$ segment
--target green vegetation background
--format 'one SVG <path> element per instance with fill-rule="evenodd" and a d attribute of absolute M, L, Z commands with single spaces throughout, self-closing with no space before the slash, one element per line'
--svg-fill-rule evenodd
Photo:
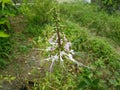
<path fill-rule="evenodd" d="M 66 35 L 68 39 L 72 42 L 72 48 L 75 50 L 76 54 L 75 58 L 79 61 L 93 68 L 92 70 L 87 68 L 77 67 L 73 64 L 70 63 L 72 62 L 65 62 L 65 68 L 67 68 L 62 70 L 60 69 L 58 64 L 54 66 L 54 72 L 50 73 L 46 71 L 44 74 L 44 76 L 39 73 L 39 71 L 36 73 L 40 76 L 32 90 L 119 90 L 120 88 L 120 51 L 119 53 L 120 47 L 120 12 L 116 10 L 117 11 L 113 11 L 114 7 L 109 13 L 109 6 L 110 2 L 103 3 L 105 4 L 108 3 L 105 7 L 101 7 L 105 9 L 100 9 L 99 5 L 93 4 L 82 3 L 78 1 L 69 3 L 58 3 L 54 1 L 48 0 L 35 0 L 35 4 L 26 4 L 28 3 L 22 4 L 23 5 L 18 8 L 19 13 L 23 15 L 27 21 L 26 24 L 27 24 L 25 29 L 19 33 L 16 33 L 16 31 L 13 31 L 9 33 L 10 37 L 6 38 L 0 37 L 0 68 L 4 68 L 5 70 L 5 66 L 10 62 L 12 63 L 12 58 L 13 60 L 16 56 L 17 58 L 16 53 L 23 54 L 23 52 L 28 53 L 30 48 L 31 49 L 34 47 L 45 48 L 47 39 L 52 35 L 53 24 L 51 11 L 53 7 L 57 7 L 59 12 L 61 25 L 63 25 L 63 31 Z M 35 47 L 34 44 L 28 45 L 25 44 L 29 38 L 33 38 L 31 39 L 38 43 Z M 45 56 L 46 58 L 46 54 L 42 54 L 44 58 Z M 20 38 L 19 42 L 14 42 L 19 39 Z M 14 50 L 17 46 L 17 50 L 15 52 Z M 5 23 L 1 25 L 6 25 L 6 23 Z M 76 71 L 76 68 L 77 68 L 78 71 Z M 108 0 L 111 1 L 113 0 Z"/>

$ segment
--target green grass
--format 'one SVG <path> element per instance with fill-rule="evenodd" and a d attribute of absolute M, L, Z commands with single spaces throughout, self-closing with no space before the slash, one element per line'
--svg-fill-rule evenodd
<path fill-rule="evenodd" d="M 77 23 L 81 26 L 84 27 L 88 28 L 90 32 L 95 33 L 96 33 L 96 35 L 102 36 L 112 39 L 110 40 L 114 40 L 117 44 L 120 44 L 119 42 L 120 38 L 120 19 L 119 14 L 110 15 L 101 10 L 99 10 L 97 6 L 94 5 L 84 4 L 80 2 L 76 2 L 78 3 L 65 3 L 60 5 L 61 9 L 61 15 L 66 18 L 68 19 L 67 17 L 69 17 L 69 19 Z"/>

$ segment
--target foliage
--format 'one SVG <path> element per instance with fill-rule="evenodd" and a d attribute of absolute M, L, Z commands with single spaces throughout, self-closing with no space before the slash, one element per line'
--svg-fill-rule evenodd
<path fill-rule="evenodd" d="M 36 84 L 35 82 L 34 86 L 32 90 L 42 89 L 40 90 L 47 90 L 51 89 L 52 90 L 56 89 L 65 90 L 70 90 L 68 89 L 75 90 L 98 90 L 115 89 L 117 90 L 120 86 L 119 82 L 120 74 L 119 67 L 120 69 L 120 62 L 119 58 L 120 56 L 118 54 L 111 45 L 107 42 L 105 38 L 102 38 L 95 36 L 89 32 L 86 28 L 82 28 L 78 25 L 70 21 L 66 20 L 67 21 L 63 21 L 64 27 L 65 28 L 64 33 L 65 33 L 67 38 L 72 42 L 72 47 L 75 51 L 75 55 L 74 56 L 78 61 L 82 62 L 86 65 L 92 67 L 92 69 L 85 68 L 81 68 L 74 64 L 70 61 L 69 60 L 65 60 L 65 63 L 61 65 L 59 62 L 54 62 L 57 63 L 53 65 L 53 70 L 51 73 L 46 70 L 44 74 L 46 75 L 43 75 L 39 74 L 40 76 L 39 80 L 35 80 Z M 46 42 L 45 41 L 49 39 L 49 38 L 52 34 L 51 28 L 50 26 L 46 26 L 47 31 L 45 29 L 39 37 L 39 41 L 35 44 L 41 48 L 45 48 L 45 44 L 47 46 Z M 45 38 L 41 38 L 46 34 L 47 32 L 47 36 Z M 46 65 L 46 63 L 44 67 L 49 67 L 51 65 L 47 66 Z M 45 61 L 45 62 L 50 64 L 49 61 Z M 41 55 L 45 56 L 45 54 L 43 54 Z M 54 52 L 53 52 L 51 53 L 56 53 Z M 37 72 L 39 72 L 42 73 L 39 71 Z"/>
<path fill-rule="evenodd" d="M 88 67 L 86 66 L 81 63 L 77 61 L 73 58 L 74 52 L 75 51 L 71 49 L 71 42 L 67 39 L 65 34 L 64 33 L 62 29 L 62 25 L 60 24 L 61 22 L 59 16 L 58 11 L 55 7 L 53 10 L 53 16 L 54 20 L 53 18 L 54 22 L 53 21 L 54 28 L 53 33 L 51 39 L 50 37 L 48 41 L 49 43 L 51 45 L 44 50 L 48 52 L 46 53 L 50 53 L 48 56 L 48 58 L 44 60 L 52 61 L 51 65 L 50 66 L 50 71 L 52 71 L 52 68 L 55 61 L 57 61 L 61 63 L 64 63 L 65 60 L 69 60 L 73 62 L 74 63 L 75 63 L 79 66 L 84 67 Z"/>
<path fill-rule="evenodd" d="M 97 0 L 100 5 L 100 7 L 106 11 L 111 14 L 117 10 L 119 10 L 120 1 L 118 0 Z"/>
<path fill-rule="evenodd" d="M 0 3 L 0 14 L 1 12 L 0 19 L 0 31 L 7 32 L 8 33 L 10 29 L 10 23 L 8 19 L 9 16 L 13 16 L 16 10 L 16 8 L 12 5 L 12 1 L 10 0 L 1 0 Z M 5 33 L 0 33 L 3 38 L 3 34 Z M 4 38 L 6 36 L 5 34 Z"/>
<path fill-rule="evenodd" d="M 27 2 L 20 7 L 20 10 L 27 19 L 29 23 L 27 28 L 23 31 L 23 34 L 25 34 L 30 37 L 35 37 L 43 34 L 44 33 L 43 31 L 45 30 L 44 26 L 45 28 L 48 23 L 50 24 L 52 19 L 51 18 L 52 14 L 51 16 L 51 11 L 54 5 L 54 0 L 50 1 L 51 0 L 43 0 L 45 1 L 41 0 L 35 0 L 33 4 L 30 4 Z"/>
<path fill-rule="evenodd" d="M 120 44 L 119 42 L 120 38 L 119 35 L 120 37 L 119 33 L 120 35 L 120 19 L 119 15 L 111 15 L 111 16 L 106 13 L 102 11 L 98 11 L 98 10 L 97 6 L 93 5 L 86 5 L 79 2 L 75 3 L 68 3 L 60 4 L 61 10 L 61 15 L 65 18 L 69 17 L 67 16 L 71 17 L 69 19 L 80 24 L 80 26 L 88 28 L 91 32 L 96 34 L 97 35 L 106 37 L 112 39 L 110 40 L 114 40 L 117 44 Z"/>
<path fill-rule="evenodd" d="M 26 17 L 26 19 L 27 17 L 29 21 L 33 24 L 43 26 L 45 24 L 49 23 L 51 20 L 51 16 L 50 11 L 54 5 L 54 0 L 43 0 L 45 1 L 41 0 L 35 0 L 34 3 L 35 4 L 28 5 L 30 4 L 26 4 L 21 7 L 22 14 L 23 13 Z"/>
<path fill-rule="evenodd" d="M 61 70 L 58 70 L 57 72 L 57 70 L 53 73 L 46 72 L 45 76 L 42 78 L 40 78 L 39 82 L 35 84 L 33 90 L 39 90 L 37 89 L 42 90 L 58 90 L 56 89 L 61 90 L 67 90 L 72 89 L 70 90 L 75 90 L 76 86 L 75 78 L 69 73 L 61 73 Z"/>
<path fill-rule="evenodd" d="M 78 77 L 78 83 L 77 90 L 85 90 L 83 89 L 88 90 L 97 90 L 95 89 L 100 90 L 104 90 L 104 88 L 101 84 L 100 86 L 100 79 L 95 77 L 94 78 L 93 72 L 89 71 L 91 70 L 85 69 L 84 69 L 83 73 L 81 73 Z"/>
<path fill-rule="evenodd" d="M 99 81 L 100 86 L 104 85 L 105 88 L 109 88 L 110 85 L 113 88 L 117 88 L 117 84 L 119 87 L 118 81 L 117 83 L 120 74 L 119 67 L 120 69 L 120 64 L 119 64 L 120 62 L 119 57 L 120 57 L 119 55 L 114 49 L 105 39 L 106 38 L 99 39 L 101 38 L 92 35 L 87 32 L 87 30 L 83 29 L 83 30 L 76 25 L 74 23 L 72 26 L 71 23 L 68 24 L 71 26 L 67 27 L 70 28 L 68 32 L 69 32 L 68 35 L 70 36 L 72 35 L 77 37 L 75 39 L 73 36 L 73 46 L 74 50 L 78 52 L 78 55 L 82 53 L 83 51 L 83 55 L 79 55 L 85 59 L 85 61 L 82 61 L 88 64 L 95 69 L 92 72 L 94 78 L 99 79 L 100 79 L 100 83 Z M 92 86 L 92 81 L 90 81 L 91 83 Z M 93 78 L 92 80 L 94 80 Z M 112 84 L 111 82 L 112 80 Z M 114 80 L 114 84 L 113 82 Z"/>
<path fill-rule="evenodd" d="M 8 59 L 10 59 L 10 54 L 12 51 L 12 44 L 11 46 L 12 41 L 10 41 L 10 38 L 0 38 L 0 68 L 4 68 L 9 61 Z"/>
<path fill-rule="evenodd" d="M 42 35 L 42 33 L 44 29 L 44 27 L 38 25 L 28 24 L 28 26 L 22 33 L 27 35 L 25 36 L 34 37 L 39 36 L 41 33 Z"/>
<path fill-rule="evenodd" d="M 63 64 L 55 61 L 53 66 L 53 70 L 50 72 L 48 72 L 50 64 L 50 62 L 46 60 L 47 61 L 43 61 L 45 65 L 40 65 L 40 69 L 38 63 L 40 61 L 36 61 L 38 66 L 37 71 L 35 70 L 28 73 L 30 76 L 31 73 L 38 76 L 38 78 L 31 78 L 32 76 L 31 75 L 29 79 L 34 79 L 33 84 L 34 84 L 31 90 L 119 90 L 120 88 L 120 55 L 116 52 L 114 47 L 109 43 L 105 37 L 110 38 L 118 43 L 119 43 L 120 37 L 119 32 L 120 34 L 120 21 L 119 23 L 120 18 L 116 15 L 111 16 L 102 11 L 98 12 L 98 10 L 96 6 L 91 6 L 87 4 L 80 4 L 79 2 L 69 3 L 60 3 L 60 10 L 62 18 L 61 22 L 58 26 L 59 18 L 55 19 L 56 24 L 54 28 L 52 27 L 53 23 L 51 23 L 51 10 L 55 10 L 50 8 L 55 4 L 52 3 L 48 0 L 36 0 L 37 3 L 28 5 L 27 3 L 21 7 L 21 12 L 28 17 L 28 23 L 30 23 L 26 29 L 22 33 L 24 34 L 19 34 L 20 39 L 17 37 L 19 40 L 16 45 L 17 51 L 14 52 L 20 55 L 19 51 L 23 54 L 28 51 L 29 47 L 33 47 L 34 50 L 39 49 L 35 47 L 37 47 L 41 48 L 39 53 L 36 53 L 41 55 L 40 60 L 42 60 L 42 58 L 47 56 L 51 54 L 56 54 L 56 51 L 50 49 L 52 48 L 48 49 L 52 51 L 45 53 L 44 53 L 43 49 L 50 45 L 51 44 L 47 43 L 48 39 L 52 36 L 54 36 L 53 33 L 57 29 L 61 30 L 61 29 L 60 25 L 65 25 L 63 26 L 65 37 L 68 38 L 69 42 L 72 42 L 72 47 L 69 46 L 68 50 L 74 49 L 75 51 L 73 56 L 77 61 L 81 62 L 85 65 L 91 67 L 89 69 L 85 67 L 80 67 L 76 64 L 71 62 L 70 60 L 66 60 L 66 57 L 61 58 L 65 61 Z M 9 38 L 1 38 L 0 47 L 0 68 L 4 66 L 5 66 L 6 62 L 4 62 L 4 58 L 7 58 L 11 52 L 12 47 L 11 49 L 9 46 L 14 44 L 12 44 L 8 42 L 4 42 L 4 40 L 8 41 Z M 28 35 L 30 40 L 32 41 L 32 36 L 35 37 L 35 41 L 32 42 L 36 45 L 34 46 L 30 46 L 28 47 L 23 44 L 19 43 L 22 42 L 26 43 L 26 40 L 23 39 L 27 37 L 21 36 L 23 35 Z M 10 78 L 6 78 L 6 80 L 12 80 L 16 78 L 10 76 Z M 54 38 L 56 41 L 55 43 L 59 44 L 58 40 L 57 41 L 55 36 Z M 58 39 L 64 40 L 62 37 Z M 59 49 L 67 49 L 63 47 Z M 105 36 L 104 38 L 99 36 Z M 32 68 L 35 69 L 34 65 Z M 54 43 L 54 40 L 51 42 Z M 16 37 L 13 38 L 16 39 Z M 47 5 L 48 7 L 45 6 Z M 95 35 L 100 35 L 98 36 Z M 27 57 L 29 56 L 28 54 Z"/>
<path fill-rule="evenodd" d="M 3 88 L 1 84 L 2 84 L 3 81 L 6 81 L 10 83 L 16 79 L 16 77 L 9 75 L 4 75 L 6 76 L 0 75 L 0 89 L 2 89 Z"/>
<path fill-rule="evenodd" d="M 0 0 L 0 68 L 4 68 L 2 67 L 6 66 L 7 62 L 4 60 L 9 58 L 9 54 L 11 53 L 11 46 L 12 46 L 9 35 L 7 34 L 9 34 L 13 31 L 11 31 L 10 23 L 8 19 L 10 16 L 14 16 L 14 14 L 16 11 L 16 9 L 13 5 L 11 0 Z M 3 37 L 7 37 L 8 38 L 3 38 Z"/>
<path fill-rule="evenodd" d="M 0 17 L 0 37 L 8 37 L 8 35 L 3 32 L 9 33 L 10 31 L 9 32 L 10 28 L 10 23 L 8 19 L 9 16 L 13 16 L 16 10 L 16 9 L 13 5 L 12 1 L 10 0 L 0 0 L 0 14 L 1 12 Z"/>
<path fill-rule="evenodd" d="M 0 37 L 9 37 L 9 35 L 1 31 L 0 33 Z"/>

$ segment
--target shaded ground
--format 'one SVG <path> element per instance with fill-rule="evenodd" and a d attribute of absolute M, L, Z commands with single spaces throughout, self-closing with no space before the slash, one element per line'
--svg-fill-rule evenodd
<path fill-rule="evenodd" d="M 4 75 L 8 75 L 15 76 L 16 78 L 12 83 L 6 82 L 8 81 L 3 81 L 2 86 L 3 84 L 3 89 L 0 89 L 1 90 L 18 90 L 21 86 L 26 84 L 28 80 L 29 81 L 34 81 L 33 77 L 34 78 L 35 78 L 39 77 L 38 78 L 40 77 L 36 74 L 35 76 L 34 71 L 44 72 L 43 71 L 41 65 L 42 63 L 40 59 L 43 59 L 39 57 L 39 52 L 37 51 L 30 51 L 27 56 L 25 55 L 21 55 L 12 62 L 2 73 Z"/>

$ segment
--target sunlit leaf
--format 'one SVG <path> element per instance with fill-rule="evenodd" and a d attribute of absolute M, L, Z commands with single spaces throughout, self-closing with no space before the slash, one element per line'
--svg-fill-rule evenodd
<path fill-rule="evenodd" d="M 9 35 L 2 31 L 0 31 L 0 37 L 9 37 Z"/>
<path fill-rule="evenodd" d="M 11 80 L 15 80 L 17 78 L 15 77 L 11 77 Z"/>
<path fill-rule="evenodd" d="M 1 21 L 0 19 L 0 24 L 4 24 L 8 22 L 8 20 L 6 19 L 2 19 Z"/>

